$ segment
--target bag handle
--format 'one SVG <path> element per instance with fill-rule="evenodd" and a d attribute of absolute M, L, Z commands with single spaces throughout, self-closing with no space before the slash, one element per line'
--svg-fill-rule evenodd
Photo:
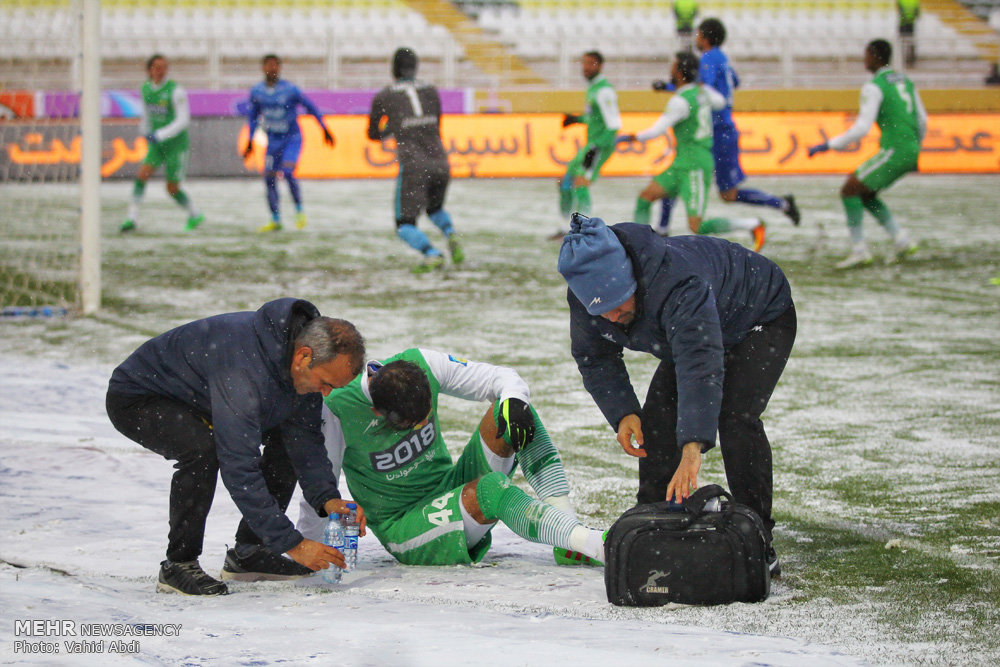
<path fill-rule="evenodd" d="M 684 510 L 696 517 L 701 515 L 704 511 L 705 505 L 711 500 L 715 498 L 721 497 L 733 502 L 733 496 L 718 484 L 710 484 L 698 489 L 683 502 Z"/>

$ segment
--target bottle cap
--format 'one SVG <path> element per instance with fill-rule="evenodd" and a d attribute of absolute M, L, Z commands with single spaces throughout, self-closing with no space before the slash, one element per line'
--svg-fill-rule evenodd
<path fill-rule="evenodd" d="M 346 507 L 353 510 L 357 509 L 357 504 L 355 503 L 346 503 Z"/>

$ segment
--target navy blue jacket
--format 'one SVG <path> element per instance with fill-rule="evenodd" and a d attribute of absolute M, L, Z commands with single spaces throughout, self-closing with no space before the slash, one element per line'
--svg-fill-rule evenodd
<path fill-rule="evenodd" d="M 262 433 L 279 427 L 285 448 L 298 475 L 306 499 L 322 516 L 325 502 L 340 496 L 321 432 L 322 394 L 297 395 L 290 374 L 294 340 L 304 323 L 320 315 L 315 306 L 307 301 L 285 298 L 265 303 L 258 311 L 223 314 L 185 324 L 147 341 L 114 370 L 109 385 L 109 392 L 132 395 L 153 394 L 173 399 L 205 415 L 212 425 L 222 480 L 251 529 L 261 538 L 265 546 L 276 553 L 285 553 L 304 539 L 270 493 L 260 469 Z"/>
<path fill-rule="evenodd" d="M 768 259 L 740 245 L 717 238 L 702 236 L 659 237 L 648 225 L 621 223 L 610 227 L 622 243 L 632 263 L 637 284 L 635 319 L 627 329 L 603 318 L 589 315 L 581 302 L 568 290 L 571 319 L 571 350 L 581 372 L 585 387 L 615 430 L 624 416 L 642 413 L 623 359 L 623 348 L 650 353 L 675 365 L 678 396 L 677 442 L 680 447 L 689 442 L 702 442 L 708 447 L 714 445 L 722 396 L 724 350 L 741 342 L 753 327 L 776 319 L 792 305 L 790 286 L 780 268 Z"/>

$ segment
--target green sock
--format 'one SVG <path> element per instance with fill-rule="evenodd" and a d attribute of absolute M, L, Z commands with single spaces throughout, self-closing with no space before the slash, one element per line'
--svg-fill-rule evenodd
<path fill-rule="evenodd" d="M 514 532 L 521 537 L 532 541 L 570 549 L 570 535 L 575 527 L 581 525 L 580 522 L 552 506 L 532 498 L 519 488 L 512 485 L 503 493 L 497 517 Z"/>
<path fill-rule="evenodd" d="M 576 210 L 581 213 L 589 216 L 591 209 L 591 199 L 589 189 L 588 187 L 577 187 L 573 189 L 573 194 L 577 203 Z"/>
<path fill-rule="evenodd" d="M 650 219 L 652 202 L 642 198 L 643 197 L 638 197 L 636 201 L 635 209 L 633 217 L 633 221 L 640 224 L 649 224 Z"/>
<path fill-rule="evenodd" d="M 140 199 L 143 197 L 146 184 L 143 180 L 135 179 L 133 187 L 133 197 L 136 197 Z"/>
<path fill-rule="evenodd" d="M 699 235 L 724 233 L 730 231 L 732 227 L 729 219 L 725 218 L 712 218 L 714 219 L 705 220 L 701 222 L 697 231 Z"/>
<path fill-rule="evenodd" d="M 842 197 L 843 204 L 846 214 L 847 222 L 849 233 L 852 241 L 855 245 L 863 242 L 863 229 L 862 225 L 864 206 L 860 196 Z"/>
<path fill-rule="evenodd" d="M 867 209 L 894 239 L 898 233 L 899 229 L 888 206 L 881 200 L 877 196 L 862 200 L 863 207 Z"/>
<path fill-rule="evenodd" d="M 560 210 L 563 216 L 568 218 L 574 212 L 574 206 L 573 189 L 560 187 L 559 190 L 559 202 Z"/>
<path fill-rule="evenodd" d="M 569 494 L 568 484 L 561 459 L 535 409 L 531 407 L 535 425 L 535 435 L 533 441 L 516 454 L 517 459 L 526 480 L 540 498 L 547 498 L 551 496 L 564 496 Z M 499 403 L 495 403 L 494 412 L 498 409 Z"/>

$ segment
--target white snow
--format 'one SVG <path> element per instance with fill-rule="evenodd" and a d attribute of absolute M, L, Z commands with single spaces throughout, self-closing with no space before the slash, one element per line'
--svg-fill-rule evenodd
<path fill-rule="evenodd" d="M 318 576 L 290 583 L 233 583 L 230 596 L 202 599 L 154 593 L 155 576 L 165 544 L 169 463 L 116 433 L 103 414 L 104 387 L 111 369 L 0 356 L 5 378 L 0 389 L 0 487 L 3 509 L 0 526 L 0 604 L 5 610 L 0 626 L 0 653 L 4 662 L 47 664 L 100 665 L 140 662 L 147 664 L 248 664 L 455 665 L 482 662 L 493 665 L 567 664 L 572 665 L 724 664 L 821 665 L 860 664 L 860 660 L 829 647 L 792 638 L 717 631 L 675 622 L 674 616 L 686 608 L 628 609 L 615 607 L 606 602 L 602 570 L 557 567 L 548 548 L 525 542 L 501 526 L 494 530 L 494 546 L 480 567 L 408 567 L 397 564 L 370 535 L 360 541 L 359 571 L 337 587 L 323 584 Z M 207 532 L 203 566 L 215 574 L 238 522 L 238 512 L 220 483 Z M 82 624 L 114 625 L 181 624 L 178 636 L 82 636 Z M 18 619 L 72 621 L 76 636 L 64 633 L 38 637 L 15 632 Z M 57 646 L 60 654 L 25 653 L 17 641 Z M 69 643 L 83 639 L 102 653 L 68 654 Z M 139 653 L 112 653 L 115 639 Z"/>

